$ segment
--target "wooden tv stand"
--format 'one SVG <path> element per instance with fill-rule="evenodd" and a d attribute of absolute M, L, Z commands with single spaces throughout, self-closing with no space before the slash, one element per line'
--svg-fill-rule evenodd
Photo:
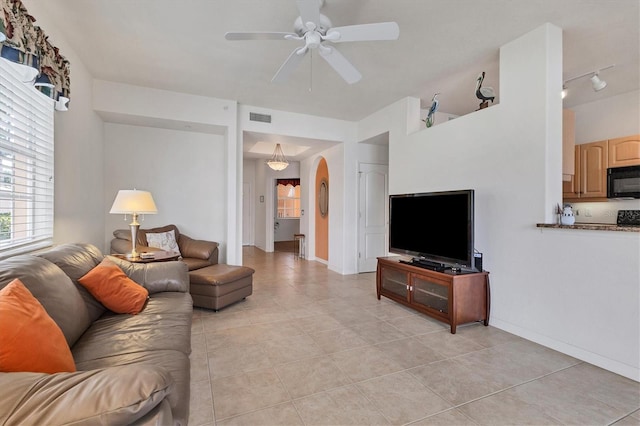
<path fill-rule="evenodd" d="M 451 333 L 455 335 L 457 325 L 477 321 L 483 321 L 484 325 L 488 327 L 490 306 L 490 295 L 488 271 L 473 273 L 444 271 L 439 272 L 399 262 L 399 257 L 380 257 L 378 260 L 376 282 L 378 300 L 383 296 L 414 309 L 431 317 L 449 324 Z"/>

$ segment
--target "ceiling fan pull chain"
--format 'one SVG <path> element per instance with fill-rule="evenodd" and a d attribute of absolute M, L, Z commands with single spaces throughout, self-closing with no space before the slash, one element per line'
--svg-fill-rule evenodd
<path fill-rule="evenodd" d="M 313 80 L 313 59 L 314 55 L 312 50 L 310 53 L 310 73 L 309 90 L 310 94 L 312 92 Z"/>

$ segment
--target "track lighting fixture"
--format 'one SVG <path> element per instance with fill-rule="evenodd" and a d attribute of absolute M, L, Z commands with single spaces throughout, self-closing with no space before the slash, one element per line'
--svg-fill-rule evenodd
<path fill-rule="evenodd" d="M 592 86 L 593 90 L 597 92 L 603 90 L 607 86 L 607 82 L 599 77 L 599 73 L 603 71 L 614 67 L 615 63 L 606 67 L 593 71 L 588 72 L 575 77 L 570 78 L 564 81 L 563 83 L 562 98 L 564 99 L 567 95 L 568 92 L 567 85 L 570 82 L 590 75 L 590 79 Z"/>

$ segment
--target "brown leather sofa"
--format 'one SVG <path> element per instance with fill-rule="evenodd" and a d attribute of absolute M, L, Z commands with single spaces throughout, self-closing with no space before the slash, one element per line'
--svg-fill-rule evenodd
<path fill-rule="evenodd" d="M 201 240 L 195 240 L 181 233 L 174 224 L 161 227 L 148 229 L 140 229 L 137 234 L 137 241 L 136 250 L 140 252 L 161 250 L 160 249 L 148 246 L 147 234 L 174 231 L 177 243 L 182 256 L 182 261 L 188 265 L 190 282 L 190 291 L 194 306 L 217 311 L 229 305 L 237 302 L 252 294 L 252 281 L 254 270 L 250 267 L 218 264 L 218 243 Z M 131 232 L 127 229 L 121 229 L 113 232 L 115 238 L 111 242 L 111 254 L 122 254 L 131 251 Z"/>
<path fill-rule="evenodd" d="M 143 310 L 138 315 L 118 314 L 109 311 L 76 281 L 100 263 L 104 256 L 96 247 L 88 244 L 65 244 L 35 255 L 21 255 L 0 261 L 0 289 L 18 277 L 44 307 L 48 314 L 61 329 L 71 349 L 77 371 L 52 374 L 25 372 L 0 373 L 0 425 L 111 424 L 186 425 L 189 417 L 192 302 L 190 295 L 187 268 L 183 262 L 135 264 L 110 257 L 132 279 L 149 290 L 149 298 Z"/>

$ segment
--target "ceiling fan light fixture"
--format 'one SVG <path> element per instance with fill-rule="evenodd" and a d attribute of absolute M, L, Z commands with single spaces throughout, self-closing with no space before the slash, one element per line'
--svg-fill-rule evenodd
<path fill-rule="evenodd" d="M 272 83 L 282 83 L 288 80 L 293 71 L 300 65 L 302 57 L 315 50 L 319 51 L 321 57 L 349 84 L 353 84 L 361 80 L 362 76 L 358 70 L 334 47 L 325 46 L 324 43 L 337 43 L 348 42 L 397 40 L 399 36 L 399 25 L 395 22 L 386 22 L 350 25 L 335 28 L 328 17 L 319 12 L 324 2 L 323 0 L 296 0 L 299 14 L 294 23 L 294 33 L 280 32 L 227 32 L 224 38 L 228 40 L 288 40 L 303 41 L 304 45 L 295 49 L 280 67 L 272 79 Z"/>
<path fill-rule="evenodd" d="M 287 168 L 289 164 L 283 152 L 280 144 L 278 143 L 271 158 L 266 162 L 269 167 L 273 170 L 277 171 L 281 171 Z"/>
<path fill-rule="evenodd" d="M 599 77 L 598 73 L 596 73 L 589 79 L 591 80 L 594 91 L 599 91 L 603 89 L 607 86 L 607 82 L 599 78 Z"/>

